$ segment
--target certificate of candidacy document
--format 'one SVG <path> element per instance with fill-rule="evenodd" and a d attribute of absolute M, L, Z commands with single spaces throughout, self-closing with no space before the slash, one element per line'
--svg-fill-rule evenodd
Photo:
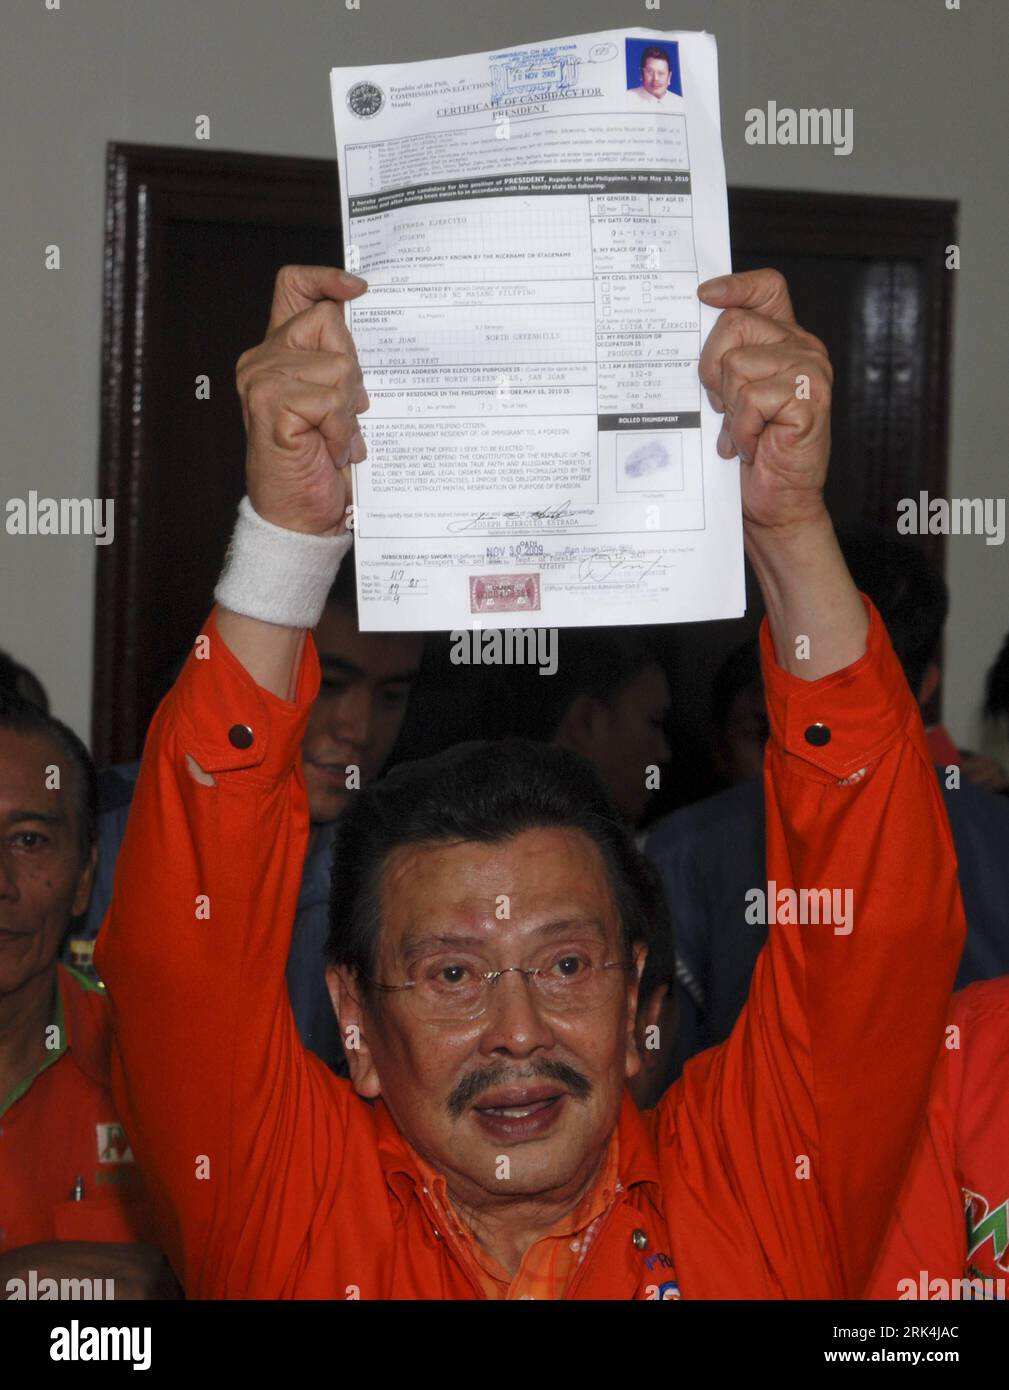
<path fill-rule="evenodd" d="M 369 280 L 369 292 L 344 307 L 372 405 L 361 423 L 369 458 L 353 469 L 355 545 L 361 630 L 446 630 L 660 623 L 740 616 L 745 608 L 738 461 L 719 458 L 715 445 L 721 424 L 697 379 L 700 348 L 718 313 L 695 297 L 699 282 L 731 270 L 714 37 L 633 27 L 455 58 L 331 71 L 347 265 Z"/>

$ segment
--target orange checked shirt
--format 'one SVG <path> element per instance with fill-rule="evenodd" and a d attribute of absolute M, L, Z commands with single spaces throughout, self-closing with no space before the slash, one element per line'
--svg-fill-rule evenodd
<path fill-rule="evenodd" d="M 918 710 L 879 616 L 866 600 L 870 620 L 866 654 L 846 669 L 807 683 L 778 666 L 766 622 L 760 641 L 771 734 L 765 758 L 768 890 L 850 890 L 853 911 L 847 927 L 819 919 L 795 926 L 779 910 L 754 972 L 747 1005 L 727 1042 L 692 1059 L 656 1109 L 641 1116 L 625 1090 L 612 1155 L 618 1177 L 588 1194 L 585 1208 L 534 1246 L 513 1282 L 447 1221 L 445 1188 L 425 1172 L 381 1100 L 370 1105 L 300 1044 L 284 976 L 310 822 L 299 747 L 321 677 L 314 643 L 308 638 L 292 702 L 259 688 L 222 641 L 211 614 L 201 643 L 152 722 L 117 872 L 115 893 L 94 953 L 116 1020 L 114 1091 L 157 1210 L 161 1241 L 190 1298 L 481 1299 L 510 1296 L 616 1299 L 858 1297 L 865 1286 L 917 1137 L 965 931 L 952 840 Z M 187 754 L 215 779 L 199 785 L 188 772 Z M 192 907 L 200 894 L 210 900 L 210 917 L 199 920 Z"/>
<path fill-rule="evenodd" d="M 104 992 L 73 970 L 57 965 L 51 1038 L 55 1045 L 41 1066 L 6 1097 L 0 1097 L 0 1252 L 31 1244 L 53 1241 L 135 1242 L 152 1238 L 134 1158 L 117 1115 L 110 1091 L 111 1016 Z"/>

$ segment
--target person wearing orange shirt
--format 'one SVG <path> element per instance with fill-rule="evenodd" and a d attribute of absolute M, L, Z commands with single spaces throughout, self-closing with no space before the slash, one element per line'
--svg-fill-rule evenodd
<path fill-rule="evenodd" d="M 1009 1299 L 1009 975 L 970 985 L 953 996 L 953 1006 L 944 1032 L 941 1059 L 935 1074 L 925 1124 L 868 1291 L 870 1297 L 884 1299 Z"/>
<path fill-rule="evenodd" d="M 725 1044 L 693 1060 L 656 1108 L 639 1115 L 625 1083 L 639 1070 L 634 1013 L 652 916 L 637 852 L 592 774 L 568 752 L 518 743 L 477 745 L 401 768 L 359 793 L 341 818 L 335 849 L 328 978 L 352 1077 L 337 1079 L 298 1043 L 283 977 L 309 815 L 297 751 L 320 672 L 310 632 L 345 549 L 350 465 L 366 455 L 356 417 L 369 403 L 340 303 L 367 285 L 330 267 L 285 267 L 278 276 L 266 339 L 237 365 L 248 438 L 246 491 L 213 612 L 149 733 L 114 896 L 95 951 L 115 1017 L 114 1091 L 152 1193 L 166 1250 L 190 1297 L 372 1299 L 825 1297 L 861 1294 L 912 1151 L 965 931 L 950 835 L 917 708 L 877 613 L 852 585 L 822 501 L 829 449 L 830 364 L 823 345 L 796 324 L 784 279 L 772 270 L 728 276 L 702 285 L 700 298 L 722 311 L 701 352 L 700 380 L 725 420 L 717 451 L 740 468 L 746 546 L 767 603 L 761 643 L 771 734 L 765 765 L 769 875 L 778 899 L 846 901 L 854 910 L 796 925 L 778 912 L 739 1024 Z"/>
<path fill-rule="evenodd" d="M 86 977 L 57 963 L 59 948 L 70 921 L 86 909 L 95 863 L 95 774 L 89 755 L 72 731 L 15 692 L 0 690 L 0 1298 L 20 1296 L 46 1279 L 109 1279 L 117 1298 L 165 1295 L 175 1286 L 159 1251 L 147 1243 L 153 1234 L 136 1165 L 110 1094 L 111 1021 L 106 997 Z"/>

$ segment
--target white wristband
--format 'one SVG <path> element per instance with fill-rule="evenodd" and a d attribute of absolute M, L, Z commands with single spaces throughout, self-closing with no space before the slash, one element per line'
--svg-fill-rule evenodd
<path fill-rule="evenodd" d="M 353 543 L 352 532 L 330 538 L 298 532 L 276 526 L 259 516 L 246 495 L 239 504 L 238 517 L 214 596 L 217 602 L 235 613 L 283 626 L 311 629 L 317 625 L 341 563 Z"/>

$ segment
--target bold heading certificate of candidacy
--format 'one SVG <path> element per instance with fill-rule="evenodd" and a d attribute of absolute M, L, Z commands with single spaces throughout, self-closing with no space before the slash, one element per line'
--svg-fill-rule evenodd
<path fill-rule="evenodd" d="M 698 355 L 718 312 L 697 300 L 699 282 L 731 270 L 724 166 L 720 138 L 716 43 L 712 35 L 632 28 L 447 59 L 331 71 L 347 267 L 368 279 L 369 292 L 344 307 L 372 405 L 361 421 L 369 458 L 353 470 L 359 613 L 362 630 L 444 630 L 663 623 L 739 616 L 745 608 L 738 462 L 715 453 L 721 424 L 698 380 Z"/>

